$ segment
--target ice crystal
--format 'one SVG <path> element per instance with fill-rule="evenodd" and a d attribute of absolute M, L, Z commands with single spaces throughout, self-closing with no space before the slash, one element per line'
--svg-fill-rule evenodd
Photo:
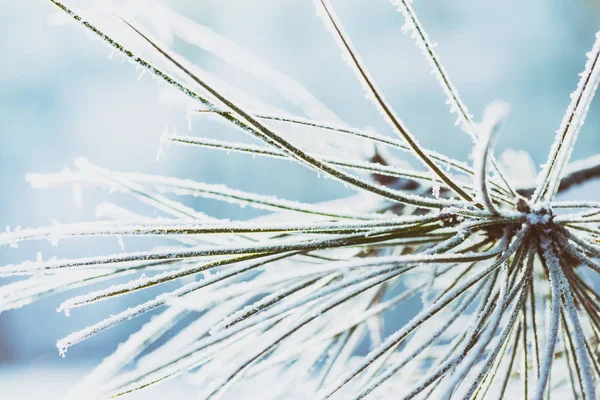
<path fill-rule="evenodd" d="M 59 0 L 49 0 L 59 11 L 109 47 L 138 70 L 179 91 L 174 101 L 185 109 L 189 136 L 166 130 L 160 140 L 157 158 L 172 144 L 295 161 L 327 179 L 335 179 L 358 193 L 347 198 L 313 205 L 187 179 L 106 170 L 80 157 L 72 170 L 26 176 L 36 188 L 72 186 L 78 203 L 82 190 L 92 185 L 128 195 L 156 210 L 149 215 L 105 202 L 96 207 L 99 221 L 19 229 L 8 228 L 0 236 L 0 246 L 15 246 L 24 241 L 48 240 L 54 245 L 74 237 L 107 236 L 116 238 L 121 251 L 116 254 L 44 259 L 39 252 L 34 259 L 0 267 L 0 277 L 27 277 L 0 286 L 0 311 L 17 308 L 52 294 L 100 282 L 107 285 L 65 300 L 57 309 L 68 315 L 72 310 L 170 282 L 182 284 L 58 340 L 58 353 L 131 319 L 156 310 L 163 311 L 134 333 L 71 391 L 70 398 L 119 396 L 182 375 L 201 386 L 201 398 L 247 398 L 247 387 L 269 386 L 276 398 L 361 398 L 378 395 L 399 398 L 487 398 L 488 394 L 539 399 L 568 387 L 574 397 L 595 398 L 600 366 L 597 356 L 600 297 L 587 278 L 586 269 L 600 274 L 600 203 L 587 201 L 556 201 L 555 194 L 600 175 L 598 156 L 569 164 L 570 155 L 600 80 L 600 36 L 599 32 L 542 172 L 534 183 L 535 169 L 527 156 L 513 151 L 505 153 L 499 166 L 494 157 L 494 140 L 509 112 L 506 103 L 493 102 L 475 123 L 409 0 L 392 1 L 404 17 L 403 31 L 409 33 L 423 53 L 446 96 L 450 111 L 474 141 L 473 167 L 425 148 L 392 109 L 354 48 L 329 1 L 314 0 L 317 12 L 373 105 L 398 136 L 392 138 L 374 131 L 348 127 L 303 87 L 229 39 L 166 8 L 158 2 L 129 2 L 124 9 L 105 1 L 93 3 L 89 10 L 75 11 Z M 303 111 L 305 116 L 290 115 L 236 90 L 175 54 L 169 47 L 175 36 L 241 68 Z M 269 211 L 266 215 L 241 222 L 214 218 L 184 204 L 180 197 L 198 196 Z M 232 125 L 263 144 L 198 137 L 192 134 L 191 117 L 210 117 Z M 386 318 L 394 307 L 406 307 L 410 299 L 421 299 L 420 307 L 402 327 L 387 333 Z M 168 237 L 169 243 L 140 251 L 125 250 L 123 237 Z M 417 170 L 396 159 L 387 149 L 410 154 L 427 170 Z M 153 37 L 134 19 L 139 16 L 148 20 L 164 43 Z M 181 319 L 192 314 L 194 321 L 181 330 L 174 328 Z M 365 339 L 372 345 L 367 354 L 358 352 Z M 145 353 L 154 342 L 164 343 Z M 163 60 L 160 67 L 147 60 Z"/>

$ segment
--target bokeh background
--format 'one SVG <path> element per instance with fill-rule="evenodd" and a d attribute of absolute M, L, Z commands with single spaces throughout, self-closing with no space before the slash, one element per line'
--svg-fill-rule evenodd
<path fill-rule="evenodd" d="M 320 201 L 350 194 L 350 190 L 285 161 L 274 168 L 272 162 L 204 150 L 170 146 L 157 163 L 156 156 L 160 135 L 166 129 L 187 133 L 186 110 L 164 101 L 170 92 L 147 76 L 139 80 L 135 68 L 116 57 L 109 61 L 109 49 L 72 24 L 54 26 L 56 7 L 44 0 L 22 0 L 1 4 L 0 15 L 0 226 L 27 227 L 94 219 L 94 208 L 98 202 L 111 201 L 137 208 L 136 204 L 124 196 L 85 190 L 83 207 L 77 208 L 70 189 L 34 190 L 24 180 L 26 172 L 57 172 L 70 165 L 78 155 L 108 169 L 173 175 L 303 201 Z M 521 1 L 484 2 L 473 0 L 439 1 L 417 0 L 415 6 L 448 71 L 476 120 L 487 103 L 500 98 L 510 104 L 513 110 L 499 137 L 497 153 L 509 148 L 528 150 L 536 166 L 543 162 L 578 79 L 600 21 L 600 3 L 589 0 Z M 349 125 L 388 131 L 340 55 L 309 0 L 202 1 L 174 0 L 158 2 L 228 37 L 302 84 Z M 56 295 L 20 309 L 0 313 L 0 392 L 12 398 L 33 398 L 44 392 L 44 398 L 60 398 L 70 384 L 110 352 L 151 315 L 131 321 L 70 349 L 65 359 L 58 357 L 55 340 L 120 310 L 129 304 L 168 289 L 160 288 L 146 294 L 108 301 L 65 316 L 54 311 L 59 303 L 73 293 Z M 387 0 L 332 1 L 358 52 L 389 101 L 424 146 L 467 161 L 471 140 L 455 127 L 441 91 L 427 63 L 408 35 L 402 33 L 403 18 Z M 219 78 L 290 112 L 300 112 L 241 70 L 183 42 L 172 41 L 172 48 Z M 0 250 L 0 265 L 36 258 L 37 251 L 45 257 L 103 254 L 119 251 L 116 239 L 69 240 L 55 249 L 43 241 Z M 575 160 L 600 152 L 600 101 L 594 102 L 574 153 Z M 258 212 L 212 201 L 193 199 L 186 203 L 218 218 L 245 219 Z M 243 134 L 210 120 L 195 119 L 190 133 L 243 141 Z M 599 185 L 589 184 L 568 194 L 598 199 Z M 173 383 L 169 393 L 189 393 Z M 142 244 L 126 240 L 129 249 Z M 69 2 L 89 6 L 89 1 Z"/>

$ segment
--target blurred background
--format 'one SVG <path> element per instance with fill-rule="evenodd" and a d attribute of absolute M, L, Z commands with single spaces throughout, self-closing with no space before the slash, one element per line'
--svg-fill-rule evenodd
<path fill-rule="evenodd" d="M 177 96 L 147 75 L 138 80 L 137 70 L 118 56 L 110 58 L 110 50 L 74 24 L 57 25 L 56 7 L 43 0 L 25 0 L 4 3 L 0 9 L 0 190 L 0 227 L 30 227 L 94 219 L 95 205 L 106 200 L 134 208 L 138 205 L 123 195 L 88 189 L 83 194 L 83 207 L 76 207 L 71 189 L 34 190 L 24 181 L 27 172 L 59 172 L 80 155 L 107 169 L 178 176 L 301 201 L 314 202 L 349 195 L 348 189 L 291 163 L 268 161 L 172 145 L 156 160 L 160 136 L 165 130 L 188 134 L 187 110 L 168 100 Z M 498 140 L 497 154 L 509 148 L 528 151 L 536 166 L 543 163 L 594 39 L 600 17 L 600 3 L 586 0 L 480 2 L 475 0 L 438 1 L 418 0 L 414 5 L 447 70 L 476 120 L 489 102 L 498 99 L 508 102 L 513 110 Z M 369 102 L 309 0 L 202 1 L 173 0 L 156 2 L 227 37 L 303 85 L 346 123 L 357 128 L 372 127 L 385 134 L 390 131 Z M 131 303 L 169 289 L 162 287 L 139 296 L 131 295 L 73 312 L 70 318 L 56 312 L 56 306 L 76 292 L 56 295 L 20 309 L 0 313 L 0 392 L 24 399 L 43 389 L 46 398 L 59 398 L 75 380 L 112 351 L 151 315 L 129 322 L 70 349 L 65 359 L 59 358 L 54 342 L 67 334 L 120 311 Z M 455 126 L 436 79 L 411 38 L 402 33 L 403 18 L 388 1 L 332 1 L 351 40 L 390 103 L 424 146 L 467 162 L 472 141 Z M 180 39 L 170 38 L 141 14 L 140 23 L 179 53 L 214 76 L 288 112 L 301 115 L 302 110 L 284 102 L 276 91 L 265 87 L 248 73 Z M 116 239 L 63 241 L 57 249 L 42 241 L 0 250 L 0 265 L 42 257 L 80 256 L 118 252 Z M 574 160 L 600 153 L 600 101 L 594 102 L 574 153 Z M 243 219 L 257 215 L 257 211 L 208 200 L 192 199 L 186 203 L 218 218 Z M 209 119 L 194 118 L 189 134 L 245 141 L 243 134 Z M 567 195 L 598 199 L 599 184 L 588 184 Z M 125 240 L 128 251 L 142 244 Z M 89 6 L 88 0 L 68 3 Z M 142 8 L 155 2 L 141 2 Z"/>

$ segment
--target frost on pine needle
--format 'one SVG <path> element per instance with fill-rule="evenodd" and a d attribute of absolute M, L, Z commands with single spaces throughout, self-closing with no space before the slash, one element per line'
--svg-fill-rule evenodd
<path fill-rule="evenodd" d="M 463 129 L 469 134 L 475 143 L 480 142 L 485 138 L 486 132 L 480 132 L 480 130 L 474 122 L 466 106 L 461 99 L 457 90 L 453 85 L 448 74 L 442 64 L 434 49 L 436 46 L 430 42 L 428 35 L 421 24 L 412 6 L 412 0 L 392 0 L 392 4 L 404 15 L 405 22 L 402 28 L 402 32 L 409 32 L 419 48 L 422 51 L 445 94 L 447 98 L 446 104 L 450 105 L 450 112 L 457 115 L 456 125 L 462 124 Z M 491 159 L 491 163 L 501 179 L 505 187 L 514 195 L 515 193 L 513 188 L 502 174 L 492 154 Z"/>
<path fill-rule="evenodd" d="M 123 245 L 117 254 L 88 254 L 83 257 L 38 257 L 0 266 L 0 277 L 13 279 L 0 287 L 0 310 L 15 309 L 50 295 L 98 283 L 102 286 L 67 299 L 57 309 L 75 317 L 86 306 L 155 287 L 159 294 L 58 340 L 59 352 L 146 313 L 161 311 L 120 346 L 72 390 L 70 398 L 120 396 L 180 376 L 199 386 L 200 398 L 246 398 L 249 388 L 270 387 L 272 398 L 359 399 L 375 396 L 402 398 L 485 398 L 495 392 L 501 397 L 544 399 L 547 395 L 573 392 L 573 397 L 595 398 L 600 365 L 596 352 L 600 330 L 600 296 L 589 279 L 589 273 L 600 273 L 600 204 L 592 201 L 556 201 L 556 194 L 600 176 L 599 157 L 567 163 L 598 83 L 599 33 L 538 183 L 534 183 L 535 170 L 525 153 L 507 152 L 499 166 L 493 155 L 493 136 L 508 114 L 507 104 L 494 102 L 485 111 L 480 123 L 474 122 L 409 0 L 392 2 L 404 15 L 406 26 L 437 76 L 451 109 L 474 140 L 473 166 L 424 148 L 392 109 L 354 49 L 329 1 L 315 0 L 317 12 L 372 102 L 395 131 L 397 138 L 347 126 L 297 82 L 229 39 L 154 2 L 130 2 L 123 8 L 100 2 L 82 13 L 57 0 L 49 0 L 60 12 L 109 47 L 114 58 L 122 57 L 178 93 L 173 103 L 180 104 L 187 118 L 213 118 L 234 127 L 255 142 L 233 141 L 198 136 L 191 125 L 187 135 L 166 129 L 159 142 L 159 156 L 171 144 L 271 158 L 273 164 L 290 159 L 357 192 L 346 198 L 314 204 L 174 177 L 111 171 L 79 157 L 74 168 L 55 173 L 32 173 L 25 178 L 36 188 L 72 187 L 78 197 L 91 186 L 130 196 L 135 202 L 127 208 L 111 203 L 99 203 L 95 221 L 6 230 L 0 234 L 0 251 L 38 240 L 58 244 L 108 235 L 122 244 L 125 237 L 162 243 L 131 250 Z M 249 73 L 306 115 L 293 115 L 232 87 L 170 50 L 175 36 Z M 242 221 L 215 218 L 183 202 L 191 195 L 263 210 L 264 215 Z M 390 333 L 387 327 L 397 308 L 408 310 L 409 321 Z M 425 169 L 415 169 L 391 151 L 415 156 Z M 134 18 L 143 17 L 162 42 L 147 32 Z M 360 343 L 371 345 L 365 356 Z M 192 321 L 182 329 L 178 322 Z"/>
<path fill-rule="evenodd" d="M 561 125 L 556 133 L 556 138 L 551 150 L 544 168 L 539 177 L 540 181 L 537 189 L 533 196 L 535 200 L 544 199 L 548 200 L 557 192 L 563 174 L 562 172 L 569 160 L 576 140 L 580 130 L 584 123 L 590 106 L 600 82 L 600 32 L 598 32 L 592 50 L 587 53 L 587 60 L 584 71 L 580 74 L 580 78 L 577 88 L 571 95 L 571 101 L 562 120 Z"/>
<path fill-rule="evenodd" d="M 483 114 L 482 122 L 478 124 L 481 135 L 476 139 L 477 143 L 473 151 L 475 162 L 474 168 L 475 172 L 475 185 L 477 192 L 477 199 L 482 202 L 487 210 L 493 214 L 499 214 L 491 199 L 488 187 L 488 176 L 487 168 L 489 155 L 493 152 L 494 140 L 500 125 L 508 115 L 508 108 L 504 103 L 498 102 L 494 102 L 487 106 Z"/>

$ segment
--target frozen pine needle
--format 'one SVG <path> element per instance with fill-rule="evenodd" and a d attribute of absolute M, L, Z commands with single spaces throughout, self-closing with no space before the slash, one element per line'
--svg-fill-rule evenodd
<path fill-rule="evenodd" d="M 169 144 L 271 158 L 271 162 L 293 161 L 358 192 L 347 199 L 311 204 L 175 177 L 111 171 L 79 158 L 74 169 L 26 176 L 36 188 L 71 187 L 80 198 L 81 189 L 91 186 L 121 192 L 157 212 L 151 213 L 104 203 L 97 208 L 102 220 L 35 228 L 8 228 L 0 234 L 0 250 L 43 239 L 57 246 L 66 241 L 105 236 L 115 238 L 121 246 L 120 253 L 58 258 L 36 257 L 0 267 L 0 277 L 13 279 L 0 287 L 0 311 L 18 308 L 53 294 L 97 284 L 95 288 L 64 301 L 57 309 L 66 312 L 150 288 L 164 288 L 160 294 L 59 339 L 56 346 L 64 357 L 69 348 L 148 312 L 159 312 L 71 390 L 70 399 L 127 395 L 182 375 L 197 385 L 202 399 L 242 399 L 267 386 L 273 398 L 290 398 L 300 392 L 305 399 L 426 398 L 486 399 L 493 393 L 502 398 L 546 399 L 550 396 L 596 399 L 600 372 L 600 296 L 588 277 L 600 272 L 600 203 L 587 201 L 557 201 L 556 194 L 600 176 L 599 156 L 569 163 L 572 151 L 600 80 L 600 32 L 597 37 L 537 184 L 514 185 L 494 157 L 494 139 L 509 111 L 505 103 L 493 102 L 477 123 L 469 112 L 410 1 L 392 1 L 403 16 L 405 27 L 425 56 L 461 126 L 474 139 L 473 166 L 426 149 L 393 110 L 362 61 L 329 0 L 314 0 L 315 9 L 368 97 L 398 137 L 350 127 L 298 83 L 236 43 L 152 1 L 141 11 L 102 5 L 82 13 L 61 0 L 47 1 L 137 68 L 140 78 L 145 72 L 187 96 L 186 118 L 215 117 L 255 140 L 250 144 L 166 131 L 159 145 L 159 155 L 170 151 Z M 146 31 L 134 18 L 139 15 L 181 39 L 243 69 L 305 113 L 301 116 L 280 114 L 272 109 L 254 110 Z M 182 202 L 190 195 L 261 209 L 266 215 L 241 221 L 214 218 Z M 384 329 L 396 306 L 407 310 L 410 320 L 393 332 Z M 411 154 L 424 168 L 415 169 L 389 155 L 387 148 Z M 132 237 L 149 243 L 144 250 L 130 251 L 123 244 Z M 328 144 L 319 147 L 288 132 L 295 130 Z M 360 147 L 370 149 L 368 158 L 342 147 Z M 193 321 L 182 329 L 177 323 L 185 319 Z M 133 52 L 143 42 L 145 51 Z"/>

